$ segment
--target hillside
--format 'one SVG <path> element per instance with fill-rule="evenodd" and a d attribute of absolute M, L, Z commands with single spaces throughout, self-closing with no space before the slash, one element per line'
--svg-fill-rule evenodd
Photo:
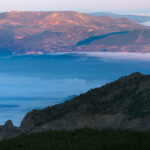
<path fill-rule="evenodd" d="M 115 48 L 119 51 L 131 51 L 140 52 L 149 52 L 149 43 L 145 43 L 145 39 L 149 41 L 150 36 L 149 33 L 150 27 L 140 25 L 133 21 L 125 18 L 120 18 L 102 17 L 98 17 L 92 16 L 88 14 L 77 12 L 68 11 L 64 12 L 34 12 L 14 11 L 10 11 L 12 12 L 0 13 L 0 53 L 17 54 L 32 54 L 36 53 L 40 54 L 44 53 L 61 52 L 84 51 L 104 51 L 102 50 L 111 51 L 117 51 L 113 49 Z M 101 42 L 96 45 L 92 44 L 83 47 L 81 46 L 75 46 L 80 42 L 92 37 L 98 36 L 111 35 L 112 33 L 118 33 L 128 31 L 130 35 L 128 37 L 128 41 L 121 41 L 122 45 L 118 47 L 118 44 L 113 44 L 113 46 L 104 43 L 109 43 L 111 37 L 111 44 L 114 37 L 109 36 L 110 37 L 105 38 L 106 42 L 101 44 Z M 119 39 L 121 35 L 115 34 L 115 38 Z M 123 49 L 125 44 L 128 48 Z M 135 30 L 140 34 L 135 34 Z M 134 35 L 134 41 L 131 39 Z M 148 34 L 141 34 L 145 32 Z M 133 42 L 127 42 L 131 40 Z M 138 44 L 138 46 L 135 45 Z"/>
<path fill-rule="evenodd" d="M 133 30 L 135 31 L 131 31 L 115 32 L 103 35 L 92 36 L 84 40 L 78 42 L 75 49 L 76 49 L 77 52 L 78 50 L 85 51 L 89 50 L 94 49 L 94 51 L 113 52 L 150 52 L 150 42 L 149 44 L 150 38 L 150 30 Z"/>
<path fill-rule="evenodd" d="M 127 15 L 117 14 L 105 12 L 93 12 L 95 13 L 90 13 L 91 15 L 96 16 L 107 16 L 115 18 L 127 18 L 132 20 L 138 23 L 142 23 L 148 21 L 150 21 L 150 17 L 148 16 L 133 15 Z"/>
<path fill-rule="evenodd" d="M 27 114 L 22 121 L 20 127 L 14 127 L 11 121 L 7 121 L 4 126 L 0 126 L 0 140 L 7 138 L 12 138 L 24 134 L 28 134 L 33 132 L 37 132 L 53 130 L 65 130 L 70 131 L 87 127 L 101 130 L 104 129 L 117 129 L 134 130 L 145 131 L 150 129 L 150 75 L 144 75 L 138 72 L 132 74 L 128 76 L 123 77 L 111 83 L 105 85 L 99 88 L 93 89 L 84 94 L 78 96 L 66 101 L 63 103 L 48 107 L 44 109 L 38 110 L 34 110 L 28 113 Z"/>
<path fill-rule="evenodd" d="M 48 107 L 42 110 L 34 110 L 26 115 L 21 124 L 21 128 L 24 128 L 36 131 L 47 130 L 60 130 L 64 129 L 67 130 L 71 130 L 79 128 L 88 127 L 101 129 L 106 128 L 114 128 L 144 130 L 150 129 L 150 75 L 143 75 L 139 73 L 135 73 L 125 77 L 123 77 L 116 81 L 99 88 L 93 89 L 84 94 L 82 94 L 64 103 L 60 104 L 50 107 Z"/>

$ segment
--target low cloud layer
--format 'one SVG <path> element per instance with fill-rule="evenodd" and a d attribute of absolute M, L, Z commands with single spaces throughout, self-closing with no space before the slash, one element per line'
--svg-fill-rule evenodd
<path fill-rule="evenodd" d="M 116 53 L 112 52 L 85 52 L 87 53 L 83 53 L 81 54 L 89 57 L 94 57 L 108 59 L 124 60 L 137 60 L 146 61 L 150 61 L 150 53 L 131 53 L 115 52 Z"/>

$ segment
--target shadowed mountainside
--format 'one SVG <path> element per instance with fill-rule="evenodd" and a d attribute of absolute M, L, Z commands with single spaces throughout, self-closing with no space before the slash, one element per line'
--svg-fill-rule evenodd
<path fill-rule="evenodd" d="M 144 43 L 145 38 L 149 40 L 149 33 L 150 27 L 143 26 L 138 24 L 131 20 L 124 18 L 120 18 L 102 17 L 98 17 L 92 16 L 88 14 L 77 12 L 68 11 L 64 12 L 30 12 L 16 11 L 12 11 L 7 13 L 0 13 L 0 53 L 27 54 L 31 54 L 38 53 L 38 54 L 54 52 L 62 52 L 85 51 L 103 51 L 105 48 L 108 51 L 114 51 L 114 47 L 119 51 L 132 51 L 134 46 L 134 51 L 138 51 L 145 52 L 149 51 L 149 44 Z M 97 36 L 111 35 L 114 33 L 118 33 L 122 32 L 127 31 L 131 34 L 131 39 L 129 35 L 128 37 L 130 41 L 134 35 L 134 30 L 142 34 L 137 34 L 135 36 L 136 40 L 132 43 L 127 43 L 127 49 L 123 49 L 125 43 L 121 42 L 123 46 L 119 47 L 118 45 L 112 46 L 107 44 L 107 45 L 99 43 L 96 47 L 90 44 L 85 47 L 80 46 L 76 47 L 77 43 L 86 39 Z M 115 34 L 116 37 L 120 38 L 120 34 Z M 110 36 L 104 38 L 109 40 Z M 148 35 L 143 34 L 141 33 L 146 32 Z M 111 39 L 113 42 L 113 37 Z M 140 44 L 140 48 L 138 48 Z"/>
<path fill-rule="evenodd" d="M 95 51 L 112 52 L 150 52 L 150 43 L 149 45 L 150 37 L 150 30 L 134 30 L 132 31 L 115 32 L 108 34 L 104 35 L 94 36 L 88 38 L 82 41 L 79 41 L 76 46 L 76 49 L 83 51 L 85 51 L 88 49 L 94 49 Z"/>
<path fill-rule="evenodd" d="M 26 128 L 37 131 L 42 130 L 50 130 L 48 129 L 57 130 L 62 130 L 60 129 L 70 130 L 85 127 L 89 127 L 101 129 L 106 128 L 117 128 L 130 129 L 145 130 L 150 128 L 150 75 L 143 75 L 139 73 L 135 73 L 125 77 L 123 77 L 116 81 L 106 85 L 100 88 L 93 89 L 84 94 L 82 94 L 64 103 L 60 104 L 41 110 L 34 110 L 26 115 L 21 124 L 21 128 Z"/>
<path fill-rule="evenodd" d="M 72 99 L 60 104 L 48 107 L 44 109 L 38 110 L 34 110 L 28 113 L 24 118 L 21 123 L 21 127 L 14 127 L 11 121 L 7 121 L 4 126 L 0 126 L 0 139 L 11 138 L 22 134 L 36 132 L 52 130 L 73 130 L 82 128 L 87 127 L 99 129 L 104 129 L 108 128 L 113 129 L 119 129 L 142 130 L 150 130 L 150 75 L 143 75 L 137 72 L 128 76 L 123 77 L 111 83 L 105 85 L 99 88 L 92 89 L 86 93 L 73 98 Z"/>

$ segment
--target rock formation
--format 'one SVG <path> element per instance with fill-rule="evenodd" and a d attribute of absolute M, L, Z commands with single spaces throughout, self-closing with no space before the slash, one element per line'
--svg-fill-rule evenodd
<path fill-rule="evenodd" d="M 15 137 L 20 135 L 24 133 L 27 133 L 27 130 L 24 130 L 18 127 L 15 127 L 12 122 L 13 121 L 10 120 L 6 121 L 7 122 L 3 125 L 5 126 L 0 126 L 0 140 L 5 139 L 7 139 Z"/>

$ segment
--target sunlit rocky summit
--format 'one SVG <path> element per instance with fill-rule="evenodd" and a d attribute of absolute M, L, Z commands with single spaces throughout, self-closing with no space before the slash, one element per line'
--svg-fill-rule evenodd
<path fill-rule="evenodd" d="M 23 133 L 27 133 L 43 131 L 54 130 L 73 130 L 86 127 L 95 128 L 100 130 L 105 128 L 116 129 L 145 130 L 150 130 L 150 75 L 144 75 L 138 72 L 128 76 L 122 77 L 116 81 L 105 85 L 99 88 L 93 89 L 84 94 L 78 96 L 61 104 L 56 105 L 40 110 L 34 110 L 28 113 L 24 118 L 21 123 L 21 127 L 14 127 L 11 121 L 7 121 L 5 125 L 0 127 L 0 138 L 10 138 L 19 135 Z"/>
<path fill-rule="evenodd" d="M 10 11 L 12 12 L 0 13 L 0 53 L 17 54 L 39 54 L 57 52 L 72 52 L 79 51 L 77 52 L 86 51 L 90 51 L 121 52 L 150 52 L 150 43 L 149 45 L 150 37 L 150 27 L 144 26 L 137 23 L 131 20 L 124 18 L 113 18 L 104 16 L 98 17 L 83 13 L 77 12 L 68 11 L 64 12 L 32 12 L 14 11 Z"/>

